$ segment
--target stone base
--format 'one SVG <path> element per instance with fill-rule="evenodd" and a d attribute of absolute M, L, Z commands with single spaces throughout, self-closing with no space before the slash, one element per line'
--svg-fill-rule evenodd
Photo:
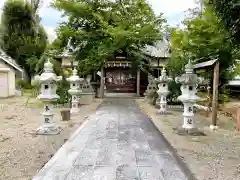
<path fill-rule="evenodd" d="M 206 136 L 206 134 L 198 129 L 198 128 L 187 129 L 183 128 L 174 128 L 174 130 L 178 135 L 183 136 Z"/>
<path fill-rule="evenodd" d="M 167 111 L 158 111 L 157 114 L 160 115 L 168 115 L 173 114 L 171 112 Z"/>
<path fill-rule="evenodd" d="M 41 135 L 56 135 L 60 134 L 60 133 L 63 129 L 63 128 L 54 123 L 44 123 L 43 125 L 36 129 L 34 133 L 32 134 Z"/>
<path fill-rule="evenodd" d="M 213 130 L 213 131 L 218 129 L 218 126 L 210 125 L 210 129 Z"/>

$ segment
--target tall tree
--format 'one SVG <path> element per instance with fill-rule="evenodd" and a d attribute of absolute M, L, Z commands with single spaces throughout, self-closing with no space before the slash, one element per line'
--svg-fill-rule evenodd
<path fill-rule="evenodd" d="M 157 17 L 154 14 L 150 6 L 143 0 L 118 0 L 114 1 L 106 0 L 100 0 L 96 1 L 86 0 L 71 1 L 63 0 L 55 0 L 54 6 L 58 9 L 64 12 L 64 13 L 69 19 L 58 28 L 58 41 L 55 42 L 62 47 L 66 45 L 68 37 L 72 37 L 73 45 L 78 48 L 76 55 L 78 60 L 80 60 L 80 66 L 84 70 L 98 69 L 108 57 L 113 57 L 115 53 L 122 53 L 129 57 L 139 69 L 144 64 L 142 60 L 148 58 L 139 50 L 146 44 L 150 44 L 156 40 L 161 38 L 161 34 L 159 31 L 164 20 L 161 16 Z"/>
<path fill-rule="evenodd" d="M 9 55 L 17 61 L 27 72 L 30 77 L 34 72 L 34 68 L 31 66 L 40 58 L 42 54 L 45 50 L 47 43 L 47 35 L 44 29 L 40 24 L 36 24 L 35 17 L 35 11 L 30 3 L 20 0 L 9 0 L 4 4 L 3 11 L 1 21 L 1 41 L 0 45 L 3 50 Z M 34 59 L 31 57 L 35 57 L 35 62 L 29 63 L 29 59 Z M 37 26 L 37 31 L 35 30 Z"/>
<path fill-rule="evenodd" d="M 239 0 L 208 0 L 210 4 L 212 4 L 214 8 L 214 9 L 220 17 L 226 28 L 231 34 L 234 40 L 240 44 L 240 14 L 239 16 L 240 8 L 240 4 Z"/>

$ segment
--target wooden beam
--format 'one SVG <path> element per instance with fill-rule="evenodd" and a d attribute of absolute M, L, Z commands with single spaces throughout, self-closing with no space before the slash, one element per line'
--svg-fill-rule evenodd
<path fill-rule="evenodd" d="M 217 126 L 217 116 L 218 100 L 218 94 L 219 78 L 219 70 L 220 66 L 219 61 L 217 61 L 214 67 L 213 85 L 213 89 L 212 104 L 212 124 L 213 126 Z"/>

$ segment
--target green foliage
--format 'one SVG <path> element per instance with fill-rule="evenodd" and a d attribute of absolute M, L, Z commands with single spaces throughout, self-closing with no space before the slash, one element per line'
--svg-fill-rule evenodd
<path fill-rule="evenodd" d="M 16 79 L 15 82 L 16 87 L 22 88 L 25 89 L 32 89 L 32 85 L 28 82 L 25 81 L 25 80 L 18 78 L 20 79 Z"/>
<path fill-rule="evenodd" d="M 169 61 L 168 62 L 167 67 L 171 76 L 175 77 L 179 75 L 184 72 L 184 67 L 188 60 L 188 43 L 189 39 L 188 39 L 186 31 L 179 29 L 172 28 L 171 30 L 170 28 L 171 36 L 171 49 L 172 53 Z"/>
<path fill-rule="evenodd" d="M 180 102 L 178 100 L 177 102 L 177 97 L 181 95 L 180 85 L 181 87 L 181 85 L 176 83 L 175 81 L 171 81 L 169 84 L 169 90 L 170 92 L 167 97 L 168 104 L 175 104 Z"/>
<path fill-rule="evenodd" d="M 68 92 L 69 88 L 69 84 L 66 80 L 66 78 L 63 78 L 62 82 L 61 80 L 60 82 L 57 89 L 57 93 L 60 97 L 57 102 L 59 104 L 64 104 L 69 102 L 71 97 Z"/>
<path fill-rule="evenodd" d="M 239 14 L 240 10 L 240 5 L 239 0 L 211 0 L 208 2 L 213 5 L 214 9 L 220 17 L 226 28 L 226 30 L 230 32 L 234 40 L 235 38 L 236 42 L 240 43 L 240 18 Z"/>
<path fill-rule="evenodd" d="M 197 63 L 207 61 L 215 58 L 219 59 L 220 65 L 220 81 L 221 85 L 225 84 L 228 80 L 232 78 L 232 74 L 229 70 L 234 63 L 236 56 L 231 39 L 229 33 L 225 29 L 218 17 L 214 13 L 211 7 L 206 4 L 205 10 L 201 15 L 195 12 L 189 17 L 185 19 L 184 24 L 186 27 L 184 30 L 180 29 L 172 29 L 172 56 L 169 65 L 171 72 L 173 76 L 177 73 L 181 73 L 186 62 L 190 59 Z M 212 73 L 209 72 L 211 77 Z"/>
<path fill-rule="evenodd" d="M 1 20 L 1 39 L 0 46 L 3 50 L 20 64 L 27 72 L 31 77 L 35 72 L 33 67 L 41 56 L 44 51 L 45 51 L 47 43 L 47 35 L 44 29 L 41 25 L 36 24 L 36 20 L 35 19 L 36 15 L 34 10 L 31 4 L 27 3 L 22 0 L 7 0 L 4 5 Z"/>
<path fill-rule="evenodd" d="M 54 7 L 64 12 L 64 13 L 69 19 L 58 28 L 58 39 L 54 42 L 54 46 L 62 49 L 66 46 L 68 37 L 72 37 L 72 45 L 79 48 L 75 54 L 76 58 L 79 62 L 79 70 L 85 75 L 93 70 L 97 70 L 104 62 L 106 60 L 113 57 L 117 54 L 124 54 L 134 62 L 138 68 L 143 68 L 145 63 L 148 61 L 146 56 L 139 50 L 146 44 L 151 44 L 156 40 L 162 38 L 159 29 L 164 21 L 161 16 L 157 17 L 154 14 L 150 6 L 143 0 L 135 0 L 107 1 L 101 0 L 97 1 L 83 0 L 74 1 L 59 0 L 55 0 Z"/>
<path fill-rule="evenodd" d="M 228 102 L 229 102 L 229 90 L 224 87 L 222 89 L 221 87 L 219 94 L 219 98 L 218 96 L 219 102 L 220 104 L 224 104 Z"/>

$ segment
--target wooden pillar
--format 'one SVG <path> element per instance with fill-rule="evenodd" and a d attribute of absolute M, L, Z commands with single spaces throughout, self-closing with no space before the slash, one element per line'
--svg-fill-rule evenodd
<path fill-rule="evenodd" d="M 212 104 L 212 124 L 213 126 L 217 126 L 217 116 L 218 100 L 218 94 L 219 78 L 219 61 L 217 61 L 214 67 L 213 83 L 213 89 Z"/>
<path fill-rule="evenodd" d="M 100 98 L 104 98 L 104 85 L 105 87 L 104 78 L 104 64 L 101 68 L 101 76 L 100 89 Z"/>
<path fill-rule="evenodd" d="M 140 96 L 140 68 L 137 72 L 137 96 Z"/>
<path fill-rule="evenodd" d="M 94 71 L 93 74 L 93 81 L 96 82 L 96 71 Z"/>

